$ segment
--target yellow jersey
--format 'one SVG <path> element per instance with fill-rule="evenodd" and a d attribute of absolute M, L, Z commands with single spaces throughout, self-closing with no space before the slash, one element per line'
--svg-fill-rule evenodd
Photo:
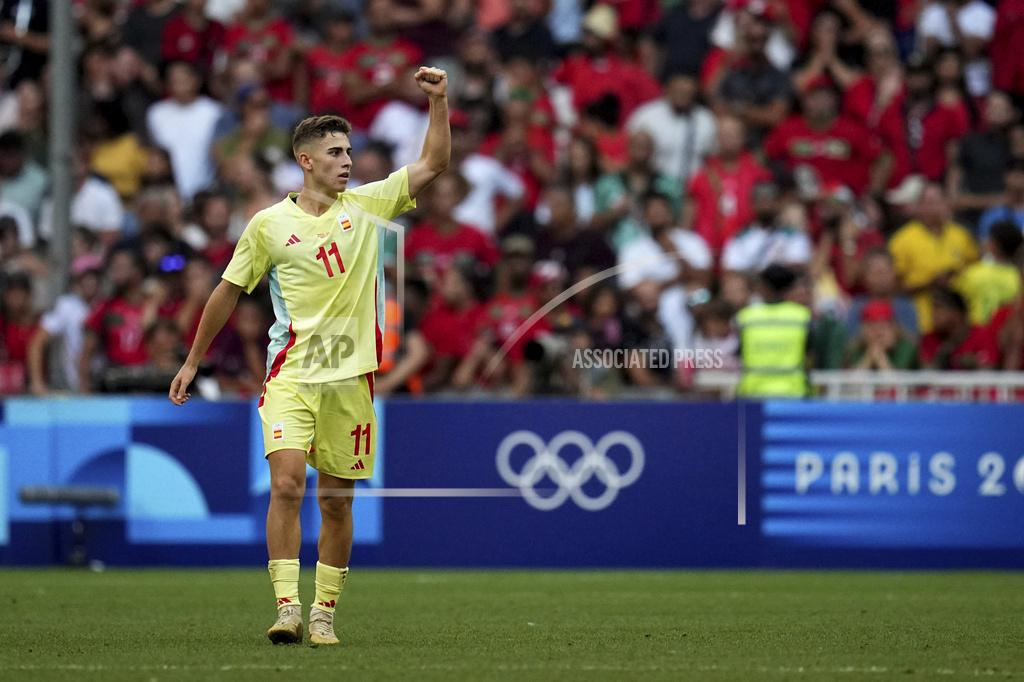
<path fill-rule="evenodd" d="M 334 203 L 320 216 L 309 215 L 298 206 L 295 193 L 255 215 L 243 232 L 222 278 L 251 292 L 267 273 L 275 318 L 269 333 L 267 380 L 277 376 L 302 383 L 323 383 L 343 380 L 377 370 L 381 357 L 384 311 L 383 270 L 379 255 L 384 232 L 381 224 L 416 206 L 409 194 L 408 171 L 403 167 L 384 180 L 341 192 Z"/>
<path fill-rule="evenodd" d="M 947 223 L 938 236 L 919 221 L 912 221 L 899 229 L 890 239 L 889 246 L 897 275 L 905 288 L 912 289 L 920 287 L 930 282 L 938 275 L 946 271 L 955 275 L 980 256 L 973 238 L 966 229 L 955 223 Z M 926 333 L 932 330 L 932 291 L 924 290 L 913 296 L 921 332 Z"/>
<path fill-rule="evenodd" d="M 963 297 L 967 303 L 971 322 L 977 325 L 986 325 L 998 308 L 1017 297 L 1021 293 L 1022 283 L 1020 272 L 1013 264 L 984 260 L 970 265 L 961 272 L 955 283 L 956 289 Z"/>

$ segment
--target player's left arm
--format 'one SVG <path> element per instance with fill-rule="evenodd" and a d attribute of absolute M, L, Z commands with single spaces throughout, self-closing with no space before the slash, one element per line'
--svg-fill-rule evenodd
<path fill-rule="evenodd" d="M 447 99 L 447 75 L 444 70 L 428 67 L 419 67 L 414 77 L 421 90 L 429 97 L 429 124 L 420 158 L 407 166 L 409 189 L 409 194 L 413 199 L 439 175 L 447 169 L 450 161 L 451 147 L 451 138 Z"/>

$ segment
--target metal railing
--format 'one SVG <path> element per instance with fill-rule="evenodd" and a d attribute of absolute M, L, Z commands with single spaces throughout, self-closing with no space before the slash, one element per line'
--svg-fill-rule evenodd
<path fill-rule="evenodd" d="M 957 371 L 925 371 L 815 370 L 809 374 L 815 397 L 826 400 L 917 402 L 956 401 L 977 402 L 1015 402 L 1024 400 L 1024 372 L 986 371 L 969 372 Z M 695 386 L 699 391 L 716 394 L 723 399 L 735 398 L 740 373 L 724 371 L 702 371 L 695 376 Z"/>

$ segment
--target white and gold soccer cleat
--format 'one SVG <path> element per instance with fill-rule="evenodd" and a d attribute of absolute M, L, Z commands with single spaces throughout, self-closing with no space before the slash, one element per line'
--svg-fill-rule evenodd
<path fill-rule="evenodd" d="M 333 614 L 314 607 L 310 611 L 309 624 L 310 644 L 312 647 L 338 645 L 340 643 L 334 631 L 334 619 Z"/>
<path fill-rule="evenodd" d="M 288 644 L 301 642 L 303 635 L 303 625 L 301 611 L 301 607 L 297 605 L 287 605 L 279 608 L 276 622 L 267 631 L 268 638 L 275 644 Z"/>

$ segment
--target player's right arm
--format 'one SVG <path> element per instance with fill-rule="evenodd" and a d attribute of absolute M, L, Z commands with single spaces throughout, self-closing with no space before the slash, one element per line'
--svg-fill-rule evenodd
<path fill-rule="evenodd" d="M 168 397 L 176 405 L 183 405 L 188 399 L 187 390 L 195 375 L 200 364 L 213 340 L 229 319 L 242 292 L 251 293 L 270 267 L 270 258 L 260 234 L 263 221 L 261 214 L 257 214 L 246 228 L 235 247 L 231 260 L 223 273 L 221 281 L 212 293 L 204 308 L 194 342 L 185 362 L 172 382 Z"/>
<path fill-rule="evenodd" d="M 204 308 L 194 342 L 187 358 L 172 382 L 169 392 L 169 399 L 176 405 L 181 405 L 189 399 L 187 390 L 197 371 L 199 365 L 213 340 L 227 322 L 231 315 L 243 290 L 243 287 L 223 279 L 214 290 Z"/>

